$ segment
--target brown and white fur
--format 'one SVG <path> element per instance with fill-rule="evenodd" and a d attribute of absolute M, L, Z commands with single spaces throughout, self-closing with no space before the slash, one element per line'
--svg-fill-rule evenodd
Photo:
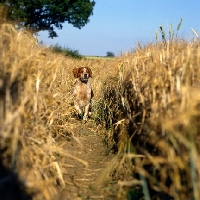
<path fill-rule="evenodd" d="M 82 117 L 83 115 L 83 120 L 87 121 L 86 120 L 88 119 L 89 111 L 91 100 L 93 96 L 93 93 L 91 84 L 90 79 L 92 76 L 92 72 L 90 68 L 88 67 L 82 67 L 78 68 L 74 68 L 73 70 L 73 74 L 76 80 L 75 79 L 75 84 L 73 92 L 74 100 L 74 104 L 75 108 L 81 116 Z"/>

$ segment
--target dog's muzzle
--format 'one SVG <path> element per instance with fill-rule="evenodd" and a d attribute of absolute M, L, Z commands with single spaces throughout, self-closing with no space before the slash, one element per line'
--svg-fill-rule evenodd
<path fill-rule="evenodd" d="M 82 78 L 81 76 L 81 81 L 83 82 L 87 82 L 89 77 L 89 75 L 87 74 L 83 74 Z"/>

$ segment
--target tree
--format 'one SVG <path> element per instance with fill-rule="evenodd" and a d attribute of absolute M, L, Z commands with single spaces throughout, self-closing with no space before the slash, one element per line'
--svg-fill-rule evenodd
<path fill-rule="evenodd" d="M 109 51 L 109 52 L 106 53 L 106 56 L 109 57 L 115 57 L 115 54 L 114 53 Z"/>
<path fill-rule="evenodd" d="M 89 22 L 89 18 L 93 13 L 93 8 L 96 3 L 92 0 L 93 1 L 87 0 L 0 0 L 0 2 L 5 8 L 9 8 L 7 13 L 8 19 L 13 21 L 19 27 L 23 26 L 36 32 L 43 30 L 49 30 L 49 37 L 53 38 L 58 36 L 54 29 L 56 28 L 61 29 L 64 22 L 67 22 L 80 29 L 84 26 Z"/>

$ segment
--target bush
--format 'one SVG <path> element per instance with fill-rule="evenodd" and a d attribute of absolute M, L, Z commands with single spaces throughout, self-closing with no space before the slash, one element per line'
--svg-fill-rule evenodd
<path fill-rule="evenodd" d="M 115 54 L 112 52 L 107 52 L 106 55 L 108 57 L 115 57 Z"/>
<path fill-rule="evenodd" d="M 63 53 L 66 57 L 67 56 L 75 58 L 80 59 L 83 57 L 79 54 L 78 50 L 73 50 L 69 48 L 63 47 L 57 44 L 55 46 L 51 46 L 53 52 L 59 53 Z"/>

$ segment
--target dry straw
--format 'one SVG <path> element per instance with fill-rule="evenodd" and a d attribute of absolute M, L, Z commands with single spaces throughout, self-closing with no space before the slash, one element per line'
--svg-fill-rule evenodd
<path fill-rule="evenodd" d="M 2 152 L 1 157 L 4 167 L 8 168 L 17 175 L 25 191 L 35 199 L 54 199 L 58 194 L 62 190 L 73 184 L 69 182 L 70 178 L 64 179 L 63 172 L 69 168 L 73 168 L 72 161 L 79 164 L 80 167 L 88 168 L 88 161 L 72 155 L 64 147 L 67 138 L 74 138 L 78 145 L 82 145 L 75 135 L 76 124 L 73 119 L 76 115 L 73 105 L 72 92 L 74 81 L 72 70 L 75 67 L 87 66 L 91 68 L 93 72 L 92 84 L 95 95 L 93 102 L 93 109 L 94 121 L 99 124 L 103 122 L 104 116 L 102 112 L 104 105 L 102 88 L 109 75 L 117 75 L 117 71 L 112 69 L 115 67 L 113 60 L 104 60 L 98 59 L 94 60 L 78 59 L 72 59 L 62 55 L 50 52 L 51 50 L 39 45 L 29 32 L 25 31 L 17 31 L 12 25 L 2 24 L 0 27 L 0 116 L 0 148 Z"/>
<path fill-rule="evenodd" d="M 138 195 L 144 195 L 145 199 L 155 198 L 158 199 L 199 199 L 199 180 L 200 176 L 199 171 L 199 127 L 199 120 L 200 112 L 199 107 L 200 97 L 199 93 L 200 89 L 200 53 L 200 42 L 189 42 L 178 40 L 167 43 L 162 43 L 152 44 L 143 48 L 139 47 L 134 52 L 120 58 L 120 68 L 118 86 L 115 96 L 118 100 L 115 106 L 111 105 L 113 120 L 115 123 L 113 130 L 113 135 L 116 141 L 121 144 L 123 151 L 129 154 L 140 154 L 146 157 L 128 159 L 126 156 L 122 164 L 126 166 L 126 170 L 119 167 L 117 175 L 123 171 L 126 175 L 123 179 L 124 183 L 129 188 L 128 195 L 136 196 L 136 185 L 142 185 L 143 191 L 140 191 Z M 134 179 L 140 179 L 143 183 L 135 184 Z M 112 100 L 107 99 L 109 105 L 109 101 L 113 102 Z M 120 118 L 117 113 L 121 113 Z"/>
<path fill-rule="evenodd" d="M 64 134 L 71 135 L 73 125 L 68 122 L 72 116 L 72 99 L 70 98 L 73 81 L 71 71 L 73 67 L 79 65 L 76 60 L 69 59 L 65 57 L 53 54 L 47 49 L 38 45 L 30 33 L 23 31 L 17 31 L 10 25 L 5 24 L 0 26 L 0 62 L 0 117 L 0 138 L 1 136 L 0 146 L 2 153 L 2 158 L 3 165 L 16 173 L 28 193 L 34 194 L 32 198 L 39 199 L 52 199 L 61 189 L 67 187 L 62 174 L 62 165 L 68 164 L 57 162 L 59 157 L 64 157 L 72 159 L 87 167 L 87 162 L 70 154 L 67 150 L 60 147 L 57 143 L 57 138 Z"/>
<path fill-rule="evenodd" d="M 74 136 L 73 129 L 75 125 L 71 120 L 75 113 L 73 106 L 71 95 L 74 80 L 71 71 L 73 67 L 86 66 L 91 67 L 93 72 L 92 84 L 95 96 L 92 103 L 94 122 L 104 128 L 103 133 L 109 149 L 117 150 L 119 155 L 123 155 L 118 167 L 112 177 L 118 184 L 118 199 L 125 199 L 141 198 L 150 199 L 199 199 L 199 162 L 199 118 L 200 114 L 199 107 L 200 97 L 199 93 L 200 85 L 200 44 L 198 40 L 194 42 L 188 42 L 181 40 L 152 44 L 145 47 L 138 46 L 135 51 L 111 60 L 100 59 L 90 60 L 83 59 L 79 60 L 71 59 L 58 54 L 54 54 L 48 49 L 39 46 L 29 33 L 25 31 L 17 31 L 10 25 L 4 25 L 0 26 L 0 106 L 0 137 L 1 159 L 4 165 L 16 173 L 27 192 L 31 193 L 34 199 L 53 199 L 57 193 L 69 184 L 63 177 L 62 166 L 69 166 L 68 159 L 74 160 L 87 168 L 87 162 L 71 155 L 62 145 L 61 137 Z M 66 159 L 58 159 L 65 156 Z"/>

